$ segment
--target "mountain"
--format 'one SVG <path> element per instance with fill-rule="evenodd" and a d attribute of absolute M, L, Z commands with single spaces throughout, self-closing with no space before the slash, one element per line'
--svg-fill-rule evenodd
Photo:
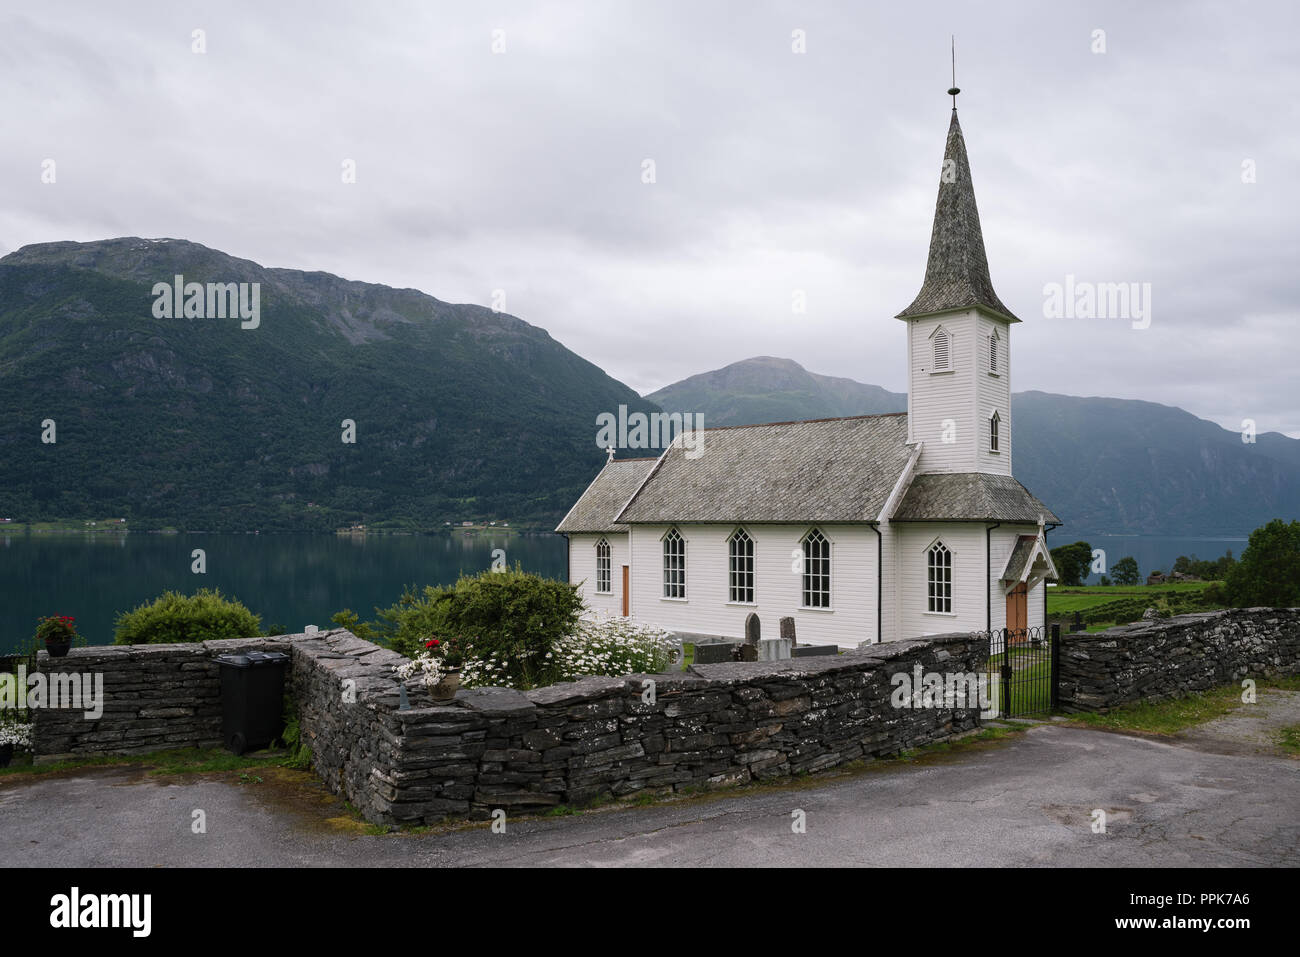
<path fill-rule="evenodd" d="M 1177 536 L 1243 535 L 1273 517 L 1300 518 L 1300 441 L 1275 433 L 1258 434 L 1255 444 L 1242 443 L 1240 435 L 1174 407 L 1144 401 L 1062 395 L 1033 391 L 1012 395 L 1015 476 L 1073 527 L 1082 531 Z M 760 356 L 686 379 L 645 396 L 668 412 L 702 412 L 706 425 L 734 425 L 813 418 L 906 411 L 906 396 L 874 386 L 810 373 L 791 360 Z"/>
<path fill-rule="evenodd" d="M 552 523 L 564 514 L 601 466 L 603 454 L 595 445 L 596 416 L 625 404 L 635 411 L 656 408 L 533 325 L 479 306 L 448 304 L 416 290 L 349 281 L 326 273 L 269 268 L 187 241 L 124 238 L 87 243 L 64 242 L 26 246 L 0 259 L 0 514 L 21 519 L 125 516 L 135 525 L 211 530 L 329 529 L 356 522 L 425 528 L 477 518 Z M 238 318 L 156 318 L 153 286 L 181 274 L 187 282 L 260 283 L 260 325 L 243 329 Z M 344 443 L 344 419 L 355 420 L 356 443 Z M 46 419 L 55 423 L 54 443 L 41 442 Z"/>
<path fill-rule="evenodd" d="M 740 361 L 718 370 L 693 376 L 648 395 L 646 399 L 659 405 L 666 411 L 689 411 L 702 414 L 706 426 L 747 424 L 905 411 L 907 396 L 845 378 L 837 378 L 811 373 L 792 360 L 764 356 Z"/>

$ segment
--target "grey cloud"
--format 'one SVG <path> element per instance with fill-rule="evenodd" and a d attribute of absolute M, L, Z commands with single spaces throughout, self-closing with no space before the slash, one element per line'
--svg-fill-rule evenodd
<path fill-rule="evenodd" d="M 390 4 L 133 4 L 130 15 L 94 2 L 26 6 L 0 13 L 0 71 L 11 94 L 0 123 L 9 147 L 0 158 L 0 240 L 11 249 L 30 242 L 124 235 L 183 236 L 268 265 L 318 269 L 480 304 L 503 287 L 511 310 L 642 392 L 756 353 L 787 356 L 818 372 L 904 389 L 902 325 L 891 317 L 914 297 L 922 277 L 948 114 L 948 33 L 957 34 L 960 106 L 996 289 L 1025 322 L 1015 331 L 1015 387 L 1170 402 L 1226 424 L 1249 408 L 1261 427 L 1300 434 L 1292 359 L 1298 340 L 1296 208 L 1300 208 L 1294 6 L 1280 3 L 1145 5 L 696 3 Z M 1042 286 L 1071 274 L 1089 281 L 1151 281 L 1156 314 L 1146 333 L 1042 318 Z M 41 185 L 39 163 L 57 157 L 59 184 Z M 191 29 L 207 30 L 208 54 L 189 53 Z M 809 314 L 790 314 L 792 290 L 807 291 Z M 357 160 L 358 183 L 340 183 L 342 159 Z M 806 29 L 808 53 L 791 54 L 790 32 Z M 657 161 L 657 184 L 640 183 L 642 159 Z M 1106 29 L 1107 53 L 1090 53 L 1091 30 Z M 1258 183 L 1240 183 L 1242 160 L 1256 160 Z M 507 53 L 493 55 L 491 30 L 506 30 Z"/>

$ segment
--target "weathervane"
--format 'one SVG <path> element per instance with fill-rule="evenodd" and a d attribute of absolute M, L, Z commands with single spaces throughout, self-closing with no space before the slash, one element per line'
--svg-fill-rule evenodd
<path fill-rule="evenodd" d="M 956 86 L 955 79 L 955 35 L 951 35 L 952 51 L 951 50 L 952 60 L 952 87 L 947 91 L 949 95 L 953 97 L 953 110 L 956 111 L 956 95 L 960 93 L 960 89 Z"/>

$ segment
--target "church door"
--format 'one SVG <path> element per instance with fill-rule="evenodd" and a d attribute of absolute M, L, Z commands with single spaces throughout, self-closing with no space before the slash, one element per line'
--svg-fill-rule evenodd
<path fill-rule="evenodd" d="M 1028 603 L 1027 599 L 1028 585 L 1022 581 L 1015 589 L 1006 595 L 1006 628 L 1013 632 L 1024 632 L 1028 627 Z"/>
<path fill-rule="evenodd" d="M 622 616 L 627 617 L 630 615 L 629 590 L 630 580 L 629 565 L 622 565 Z"/>

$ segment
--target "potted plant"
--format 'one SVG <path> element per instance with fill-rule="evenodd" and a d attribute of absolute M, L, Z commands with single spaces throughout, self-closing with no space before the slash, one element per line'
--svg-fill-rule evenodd
<path fill-rule="evenodd" d="M 32 724 L 22 723 L 0 724 L 0 768 L 7 767 L 11 762 L 15 747 L 30 748 L 31 744 L 31 734 Z"/>
<path fill-rule="evenodd" d="M 416 658 L 394 669 L 399 678 L 408 679 L 418 674 L 421 681 L 435 702 L 444 703 L 454 699 L 460 685 L 460 669 L 463 659 L 459 643 L 455 638 L 444 640 L 433 637 L 425 641 L 425 650 Z"/>
<path fill-rule="evenodd" d="M 75 619 L 70 616 L 52 616 L 39 618 L 36 634 L 37 644 L 44 643 L 47 650 L 52 657 L 65 657 L 78 636 L 74 623 Z"/>

